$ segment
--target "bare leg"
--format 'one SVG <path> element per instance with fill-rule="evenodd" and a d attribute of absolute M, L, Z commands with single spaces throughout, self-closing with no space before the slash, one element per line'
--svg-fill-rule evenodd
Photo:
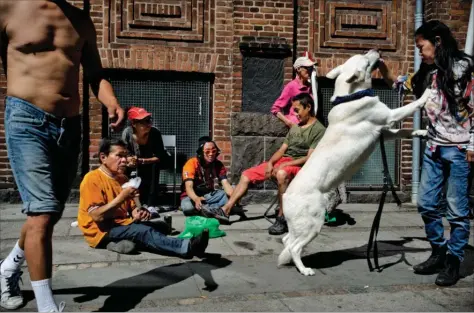
<path fill-rule="evenodd" d="M 22 235 L 20 238 L 20 247 L 23 240 L 25 255 L 30 275 L 32 281 L 36 281 L 51 278 L 52 274 L 52 235 L 56 219 L 53 215 L 46 214 L 31 216 L 27 216 L 27 220 L 22 230 Z"/>
<path fill-rule="evenodd" d="M 22 227 L 18 244 L 21 249 L 24 250 L 26 234 L 26 231 L 27 223 L 24 223 Z"/>
<path fill-rule="evenodd" d="M 240 180 L 238 184 L 232 193 L 231 197 L 228 201 L 222 208 L 226 215 L 230 215 L 229 214 L 232 208 L 240 199 L 247 191 L 249 186 L 250 182 L 249 178 L 243 175 L 242 175 Z"/>
<path fill-rule="evenodd" d="M 278 184 L 278 193 L 279 209 L 278 216 L 283 216 L 283 211 L 282 196 L 286 191 L 287 188 L 289 184 L 289 179 L 286 171 L 283 170 L 279 170 L 276 175 L 276 177 Z"/>

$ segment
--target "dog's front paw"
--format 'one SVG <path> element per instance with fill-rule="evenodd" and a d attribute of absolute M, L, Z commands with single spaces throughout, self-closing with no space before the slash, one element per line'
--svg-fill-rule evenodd
<path fill-rule="evenodd" d="M 411 135 L 414 137 L 426 137 L 428 133 L 428 130 L 423 130 L 419 129 L 421 130 L 414 130 Z"/>
<path fill-rule="evenodd" d="M 421 95 L 420 99 L 422 103 L 422 106 L 424 106 L 428 100 L 432 97 L 433 93 L 433 92 L 437 92 L 429 88 L 427 88 L 424 92 L 422 96 Z"/>
<path fill-rule="evenodd" d="M 300 270 L 301 274 L 305 275 L 306 276 L 311 276 L 315 275 L 315 271 L 313 269 L 305 267 Z"/>

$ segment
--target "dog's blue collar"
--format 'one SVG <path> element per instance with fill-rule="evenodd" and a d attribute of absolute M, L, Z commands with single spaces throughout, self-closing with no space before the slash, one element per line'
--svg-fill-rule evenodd
<path fill-rule="evenodd" d="M 374 97 L 375 93 L 374 89 L 371 88 L 369 89 L 362 90 L 352 94 L 345 96 L 340 96 L 336 97 L 334 101 L 332 103 L 333 107 L 339 104 L 360 99 L 366 96 Z"/>

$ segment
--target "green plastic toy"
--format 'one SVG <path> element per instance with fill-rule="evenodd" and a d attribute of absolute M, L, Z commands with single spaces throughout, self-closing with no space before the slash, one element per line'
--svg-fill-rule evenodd
<path fill-rule="evenodd" d="M 330 217 L 327 211 L 326 210 L 325 217 L 325 222 L 327 223 L 331 223 L 336 222 L 336 217 Z"/>
<path fill-rule="evenodd" d="M 186 218 L 185 223 L 185 228 L 183 232 L 177 237 L 179 238 L 188 239 L 201 234 L 203 230 L 207 228 L 209 231 L 209 238 L 216 238 L 221 237 L 226 235 L 226 233 L 219 229 L 220 224 L 218 220 L 214 218 L 208 218 L 201 216 L 191 216 Z"/>

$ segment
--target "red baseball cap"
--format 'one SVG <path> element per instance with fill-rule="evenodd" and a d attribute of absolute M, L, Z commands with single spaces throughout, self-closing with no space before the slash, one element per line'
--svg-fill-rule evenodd
<path fill-rule="evenodd" d="M 148 112 L 143 108 L 136 107 L 132 107 L 128 110 L 127 115 L 129 120 L 140 120 L 152 115 L 152 114 Z"/>

